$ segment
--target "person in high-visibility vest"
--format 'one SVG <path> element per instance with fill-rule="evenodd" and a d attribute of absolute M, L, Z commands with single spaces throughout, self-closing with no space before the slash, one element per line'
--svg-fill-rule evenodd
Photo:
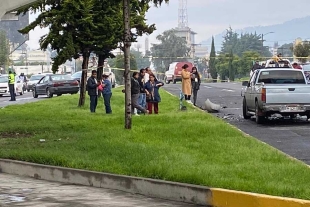
<path fill-rule="evenodd" d="M 15 76 L 13 72 L 11 71 L 9 71 L 9 75 L 8 80 L 9 88 L 11 99 L 8 101 L 16 101 L 15 94 Z"/>

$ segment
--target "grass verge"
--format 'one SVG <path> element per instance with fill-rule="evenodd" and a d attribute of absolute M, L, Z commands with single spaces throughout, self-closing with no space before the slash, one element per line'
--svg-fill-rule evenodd
<path fill-rule="evenodd" d="M 99 101 L 98 112 L 90 115 L 88 108 L 88 100 L 85 108 L 76 108 L 78 96 L 64 96 L 29 104 L 9 106 L 0 110 L 0 157 L 5 158 L 45 164 L 135 176 L 152 178 L 222 188 L 306 199 L 310 199 L 310 169 L 306 166 L 285 156 L 272 148 L 251 138 L 232 128 L 223 121 L 198 110 L 191 108 L 184 112 L 178 111 L 178 99 L 162 91 L 162 103 L 160 103 L 160 115 L 133 116 L 133 128 L 130 132 L 123 129 L 124 106 L 124 96 L 118 88 L 113 91 L 112 103 L 113 115 L 104 115 L 102 101 Z M 45 143 L 39 140 L 45 138 Z"/>

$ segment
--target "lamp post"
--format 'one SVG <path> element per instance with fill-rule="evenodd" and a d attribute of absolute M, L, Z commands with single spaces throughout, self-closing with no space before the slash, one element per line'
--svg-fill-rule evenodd
<path fill-rule="evenodd" d="M 26 55 L 25 56 L 26 64 L 25 62 L 26 66 L 25 68 L 26 70 L 26 75 L 28 75 L 28 57 L 27 48 L 23 49 L 22 50 L 22 54 Z"/>
<path fill-rule="evenodd" d="M 262 34 L 262 54 L 263 56 L 264 48 L 264 36 L 269 35 L 267 34 L 272 34 L 275 32 L 267 32 L 269 33 Z"/>

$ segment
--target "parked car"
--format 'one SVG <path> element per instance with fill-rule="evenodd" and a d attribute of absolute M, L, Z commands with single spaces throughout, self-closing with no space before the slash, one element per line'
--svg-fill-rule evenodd
<path fill-rule="evenodd" d="M 73 74 L 72 74 L 71 78 L 72 76 L 73 80 L 75 80 L 79 82 L 80 84 L 82 73 L 82 71 L 79 71 Z"/>
<path fill-rule="evenodd" d="M 10 95 L 8 83 L 8 75 L 0 75 L 0 97 L 4 95 Z M 23 88 L 23 82 L 18 79 L 18 77 L 16 77 L 15 80 L 15 93 L 21 95 L 25 94 L 24 93 Z"/>
<path fill-rule="evenodd" d="M 259 124 L 263 123 L 265 119 L 274 114 L 279 114 L 283 116 L 289 116 L 292 118 L 298 114 L 310 118 L 310 85 L 308 85 L 303 71 L 290 68 L 270 68 L 264 69 L 256 70 L 251 77 L 250 81 L 245 81 L 241 84 L 246 87 L 242 93 L 243 99 L 243 115 L 244 119 L 250 119 L 252 115 L 256 115 L 256 122 Z"/>
<path fill-rule="evenodd" d="M 44 74 L 35 74 L 37 75 L 32 75 L 29 80 L 27 86 L 27 91 L 30 92 L 30 90 L 33 91 L 33 86 L 41 80 L 41 78 L 45 76 Z"/>
<path fill-rule="evenodd" d="M 186 69 L 191 72 L 193 67 L 194 67 L 193 63 L 189 62 L 174 62 L 170 64 L 168 69 L 165 73 L 165 75 L 164 80 L 166 84 L 170 84 L 168 83 L 173 82 L 175 85 L 177 81 L 182 81 L 181 72 L 182 72 L 182 68 L 186 63 L 189 67 Z"/>
<path fill-rule="evenodd" d="M 50 98 L 52 98 L 55 93 L 58 97 L 64 94 L 74 94 L 78 93 L 79 89 L 79 84 L 77 80 L 72 79 L 70 75 L 57 74 L 53 74 L 51 75 L 47 75 L 41 78 L 39 82 L 33 86 L 33 97 L 37 99 L 39 95 L 45 95 Z"/>

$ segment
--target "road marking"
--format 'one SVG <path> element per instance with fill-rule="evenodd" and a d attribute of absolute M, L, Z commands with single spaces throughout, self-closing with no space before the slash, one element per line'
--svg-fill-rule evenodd
<path fill-rule="evenodd" d="M 220 91 L 222 91 L 235 92 L 234 90 L 227 89 L 223 89 Z"/>
<path fill-rule="evenodd" d="M 207 86 L 203 86 L 206 88 L 211 89 L 212 87 Z"/>

